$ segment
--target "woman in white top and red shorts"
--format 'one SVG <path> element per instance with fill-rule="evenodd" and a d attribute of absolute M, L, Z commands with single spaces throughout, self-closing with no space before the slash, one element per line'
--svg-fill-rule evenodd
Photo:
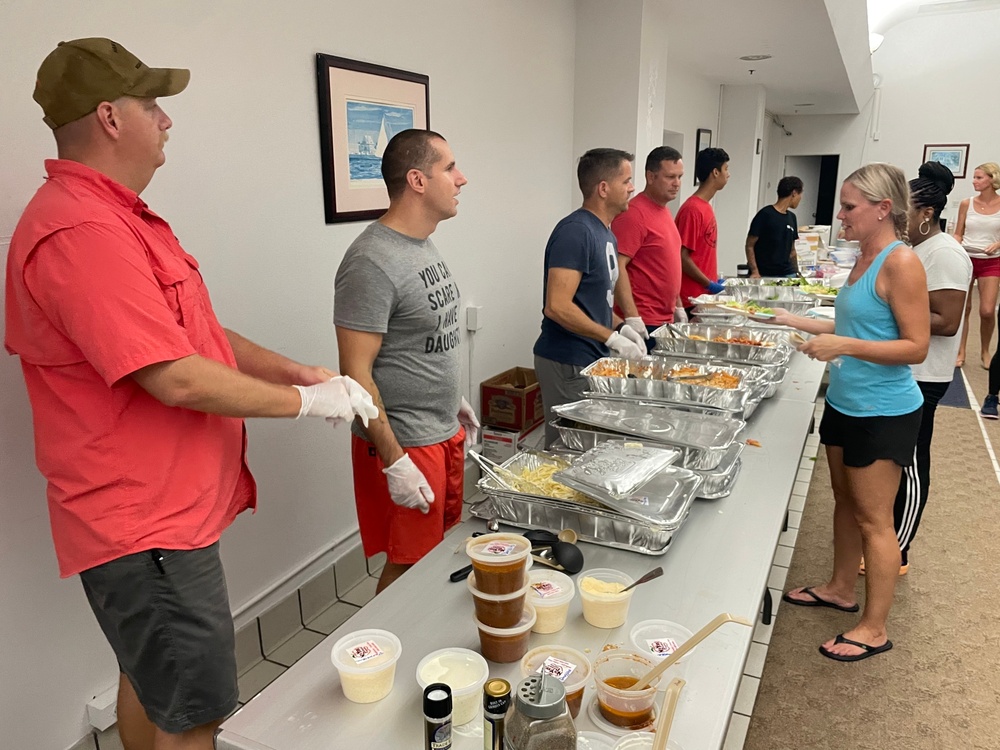
<path fill-rule="evenodd" d="M 962 201 L 960 205 L 955 237 L 969 254 L 973 264 L 973 286 L 978 280 L 981 348 L 981 364 L 984 369 L 989 369 L 990 361 L 989 345 L 996 326 L 996 311 L 1000 278 L 1000 168 L 997 163 L 990 162 L 979 165 L 974 171 L 973 186 L 980 195 Z M 964 365 L 972 300 L 971 287 L 967 303 L 961 343 L 956 363 L 959 367 Z"/>

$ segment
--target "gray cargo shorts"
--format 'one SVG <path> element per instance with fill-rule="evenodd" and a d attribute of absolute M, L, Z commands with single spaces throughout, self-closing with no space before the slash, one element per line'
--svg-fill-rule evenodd
<path fill-rule="evenodd" d="M 583 398 L 588 386 L 588 380 L 580 374 L 584 367 L 556 362 L 536 355 L 534 355 L 534 365 L 542 396 L 545 424 L 545 447 L 548 448 L 559 436 L 558 430 L 549 424 L 557 416 L 551 411 L 554 406 L 570 403 Z"/>
<path fill-rule="evenodd" d="M 127 676 L 150 720 L 163 731 L 174 734 L 226 718 L 237 706 L 238 693 L 234 630 L 218 542 L 198 550 L 150 550 L 128 555 L 82 572 L 80 576 L 85 592 L 96 617 L 117 658 L 121 672 Z"/>

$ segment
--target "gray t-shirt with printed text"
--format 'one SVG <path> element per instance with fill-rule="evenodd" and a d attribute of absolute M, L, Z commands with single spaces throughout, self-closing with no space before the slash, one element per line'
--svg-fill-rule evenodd
<path fill-rule="evenodd" d="M 458 430 L 457 412 L 460 406 L 460 293 L 450 271 L 431 240 L 414 240 L 375 221 L 350 245 L 336 275 L 334 294 L 334 324 L 342 328 L 383 334 L 382 345 L 371 370 L 384 403 L 391 428 L 400 444 L 405 447 L 432 445 L 450 439 Z M 356 424 L 351 426 L 355 434 L 365 437 Z"/>

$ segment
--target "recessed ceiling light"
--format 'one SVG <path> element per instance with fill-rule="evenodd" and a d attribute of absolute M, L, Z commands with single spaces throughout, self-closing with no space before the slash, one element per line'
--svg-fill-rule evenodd
<path fill-rule="evenodd" d="M 755 55 L 750 55 L 742 56 L 738 59 L 745 61 L 759 61 L 773 58 L 771 54 L 757 54 Z"/>

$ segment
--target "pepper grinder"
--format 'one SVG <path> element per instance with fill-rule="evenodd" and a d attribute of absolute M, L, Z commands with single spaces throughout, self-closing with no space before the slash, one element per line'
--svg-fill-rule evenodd
<path fill-rule="evenodd" d="M 504 750 L 575 750 L 577 745 L 576 730 L 567 706 L 564 684 L 550 675 L 532 674 L 518 684 L 511 712 L 507 720 L 504 738 Z"/>

